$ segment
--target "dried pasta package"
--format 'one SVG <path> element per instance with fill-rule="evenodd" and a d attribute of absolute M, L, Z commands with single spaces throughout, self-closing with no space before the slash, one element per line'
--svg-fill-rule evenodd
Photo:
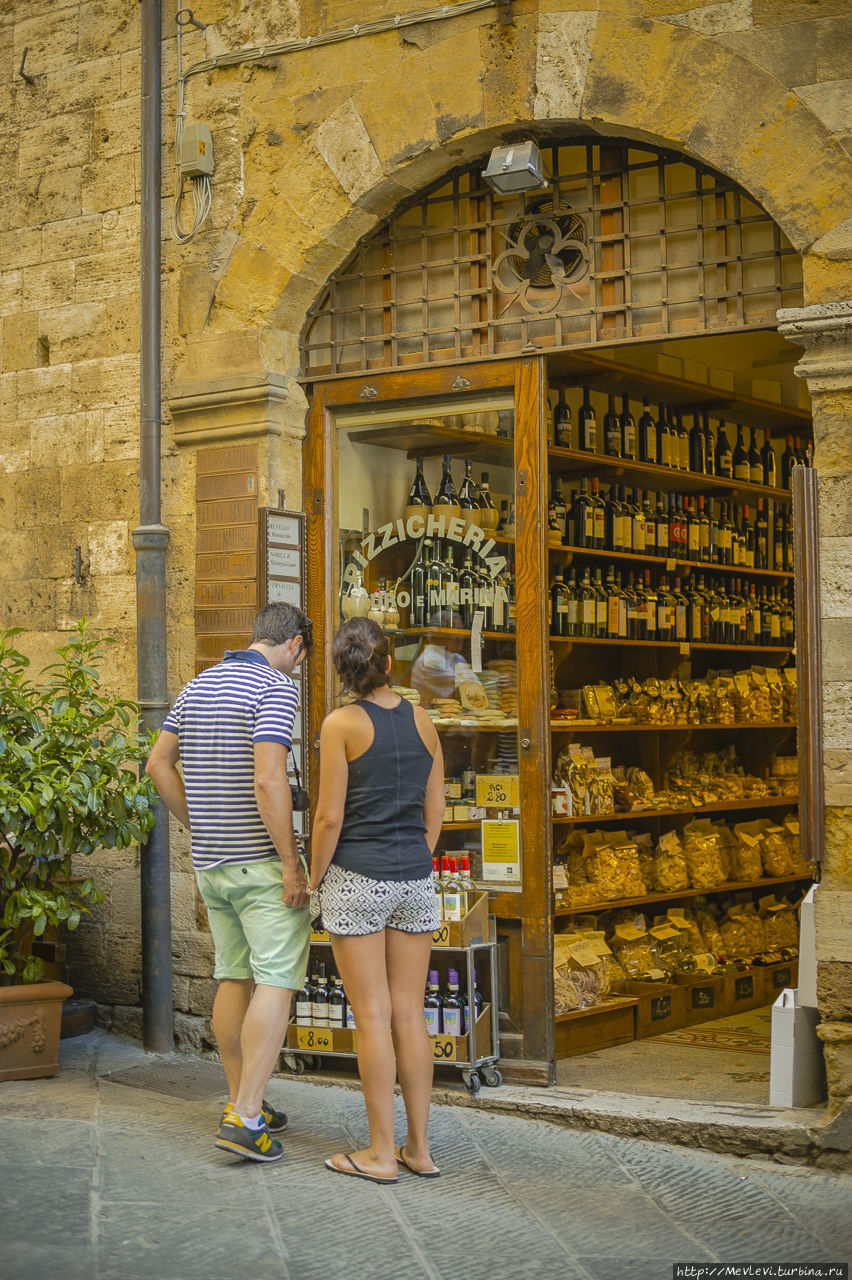
<path fill-rule="evenodd" d="M 762 830 L 759 822 L 737 823 L 733 829 L 736 841 L 733 853 L 733 862 L 731 870 L 731 878 L 738 882 L 747 882 L 759 880 L 763 874 L 762 843 Z"/>
<path fill-rule="evenodd" d="M 732 830 L 725 822 L 715 822 L 712 829 L 718 835 L 720 860 L 725 881 L 732 879 L 732 870 L 736 840 Z"/>
<path fill-rule="evenodd" d="M 651 948 L 657 962 L 657 967 L 661 969 L 668 975 L 672 975 L 682 967 L 681 963 L 684 957 L 683 937 L 680 930 L 667 923 L 653 925 L 648 931 L 651 942 Z"/>
<path fill-rule="evenodd" d="M 674 927 L 680 930 L 683 936 L 683 951 L 694 955 L 708 950 L 698 923 L 697 919 L 683 908 L 670 908 L 667 913 L 667 921 Z"/>
<path fill-rule="evenodd" d="M 801 853 L 799 820 L 796 814 L 789 814 L 784 818 L 783 827 L 785 838 L 790 854 L 791 861 L 795 875 L 813 875 L 815 870 L 814 862 L 806 862 Z"/>
<path fill-rule="evenodd" d="M 746 943 L 749 955 L 761 954 L 766 948 L 764 924 L 756 906 L 752 901 L 741 905 L 737 913 L 743 921 L 746 933 Z"/>
<path fill-rule="evenodd" d="M 571 981 L 578 995 L 579 1007 L 584 1008 L 600 1003 L 602 988 L 606 980 L 606 965 L 596 944 L 585 938 L 568 945 L 564 973 L 566 965 L 570 975 Z"/>
<path fill-rule="evenodd" d="M 771 825 L 764 828 L 761 846 L 762 858 L 765 875 L 769 877 L 782 877 L 788 875 L 795 874 L 795 862 L 782 827 Z"/>
<path fill-rule="evenodd" d="M 593 758 L 593 763 L 589 772 L 589 813 L 607 817 L 615 812 L 614 795 L 614 781 L 611 769 L 611 760 L 607 756 L 597 759 Z"/>
<path fill-rule="evenodd" d="M 627 779 L 630 789 L 636 796 L 640 803 L 639 807 L 647 807 L 653 803 L 655 796 L 655 788 L 650 776 L 643 770 L 634 766 L 627 769 Z"/>
<path fill-rule="evenodd" d="M 696 906 L 695 911 L 695 917 L 705 945 L 705 950 L 715 955 L 723 954 L 724 946 L 719 921 L 706 905 Z"/>
<path fill-rule="evenodd" d="M 627 978 L 633 980 L 642 980 L 654 973 L 661 973 L 652 950 L 649 936 L 646 930 L 630 923 L 623 923 L 615 926 L 610 945 Z"/>
<path fill-rule="evenodd" d="M 796 909 L 787 902 L 783 902 L 776 920 L 776 928 L 779 939 L 778 946 L 782 948 L 793 949 L 798 949 L 800 936 L 799 921 Z"/>
<path fill-rule="evenodd" d="M 688 824 L 684 829 L 684 849 L 690 885 L 694 889 L 707 889 L 712 888 L 724 882 L 725 877 L 720 854 L 718 833 L 712 829 L 712 824 L 705 820 L 699 820 Z"/>
<path fill-rule="evenodd" d="M 632 832 L 630 837 L 637 849 L 639 872 L 640 877 L 648 892 L 654 885 L 654 874 L 655 854 L 650 833 L 643 832 L 638 834 Z"/>
<path fill-rule="evenodd" d="M 658 843 L 653 870 L 653 885 L 656 892 L 674 892 L 687 889 L 690 885 L 685 854 L 679 838 L 675 831 L 663 833 Z"/>
<path fill-rule="evenodd" d="M 782 679 L 783 719 L 789 721 L 796 722 L 798 714 L 797 672 L 795 667 L 784 668 L 781 673 Z"/>
<path fill-rule="evenodd" d="M 574 984 L 571 972 L 558 969 L 554 971 L 554 1004 L 556 1016 L 579 1009 L 580 1005 L 580 997 Z"/>
<path fill-rule="evenodd" d="M 619 871 L 617 896 L 627 898 L 645 896 L 649 887 L 641 874 L 639 858 L 639 849 L 636 843 L 626 832 L 606 832 L 605 839 L 615 858 Z"/>
<path fill-rule="evenodd" d="M 749 950 L 747 930 L 743 919 L 733 909 L 727 913 L 720 926 L 722 941 L 721 953 L 728 959 L 744 958 L 755 953 Z"/>
<path fill-rule="evenodd" d="M 716 681 L 716 707 L 717 723 L 726 724 L 735 723 L 737 716 L 736 695 L 736 688 L 733 680 L 728 677 L 719 677 Z"/>
<path fill-rule="evenodd" d="M 604 931 L 594 931 L 587 932 L 586 937 L 590 945 L 598 955 L 600 963 L 600 996 L 607 995 L 611 990 L 613 982 L 618 980 L 613 974 L 613 966 L 614 959 L 611 949 L 606 943 Z"/>
<path fill-rule="evenodd" d="M 784 907 L 772 896 L 761 899 L 759 906 L 759 912 L 763 923 L 764 939 L 764 946 L 767 951 L 775 951 L 788 944 L 780 939 L 784 931 L 783 926 L 783 921 L 779 921 L 779 916 L 783 915 Z"/>

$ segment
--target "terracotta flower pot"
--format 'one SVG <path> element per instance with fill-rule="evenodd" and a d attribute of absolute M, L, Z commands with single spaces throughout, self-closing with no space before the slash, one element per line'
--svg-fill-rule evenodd
<path fill-rule="evenodd" d="M 58 1051 L 63 1001 L 73 994 L 72 988 L 61 982 L 52 981 L 40 983 L 0 986 L 0 1081 L 52 1076 L 58 1072 Z"/>

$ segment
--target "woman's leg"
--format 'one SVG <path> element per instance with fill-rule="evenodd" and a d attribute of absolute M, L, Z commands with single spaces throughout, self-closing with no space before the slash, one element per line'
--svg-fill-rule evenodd
<path fill-rule="evenodd" d="M 370 1131 L 370 1147 L 351 1153 L 351 1157 L 361 1170 L 382 1177 L 395 1177 L 397 1170 L 393 1139 L 393 1107 L 396 1067 L 391 1030 L 391 1002 L 387 980 L 385 950 L 385 930 L 377 933 L 358 937 L 331 936 L 334 958 L 355 1017 L 358 1067 L 363 1089 Z M 332 1157 L 333 1163 L 345 1170 L 348 1164 L 341 1154 Z"/>
<path fill-rule="evenodd" d="M 404 1145 L 406 1163 L 418 1170 L 429 1170 L 434 1166 L 429 1153 L 428 1121 L 433 1073 L 433 1056 L 424 1016 L 424 998 L 432 940 L 432 933 L 409 933 L 389 927 L 385 932 L 388 981 L 391 1005 L 391 1028 L 399 1078 L 407 1115 L 407 1133 Z"/>

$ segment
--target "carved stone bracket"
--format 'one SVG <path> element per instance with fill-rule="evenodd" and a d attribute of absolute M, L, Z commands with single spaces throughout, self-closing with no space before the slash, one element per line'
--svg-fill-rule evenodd
<path fill-rule="evenodd" d="M 175 385 L 168 401 L 174 424 L 175 441 L 180 446 L 194 446 L 216 444 L 266 435 L 285 437 L 300 443 L 304 436 L 304 428 L 300 423 L 304 404 L 294 405 L 287 382 L 280 374 L 270 372 L 263 376 L 252 374 Z"/>
<path fill-rule="evenodd" d="M 777 315 L 779 331 L 785 337 L 805 348 L 805 353 L 795 368 L 796 375 L 807 380 L 811 394 L 828 393 L 844 390 L 852 390 L 852 300 L 778 310 Z"/>

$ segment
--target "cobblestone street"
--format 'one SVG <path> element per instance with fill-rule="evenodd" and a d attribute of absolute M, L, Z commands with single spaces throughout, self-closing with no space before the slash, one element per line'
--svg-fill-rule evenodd
<path fill-rule="evenodd" d="M 36 1280 L 54 1274 L 65 1280 L 197 1280 L 323 1280 L 332 1275 L 362 1280 L 482 1280 L 529 1276 L 544 1280 L 669 1280 L 673 1261 L 802 1262 L 850 1260 L 850 1176 L 760 1160 L 736 1159 L 602 1134 L 574 1132 L 539 1121 L 502 1116 L 468 1107 L 435 1106 L 432 1125 L 433 1150 L 444 1177 L 427 1183 L 405 1174 L 391 1189 L 331 1176 L 321 1162 L 332 1151 L 354 1149 L 366 1141 L 365 1117 L 360 1092 L 293 1079 L 272 1080 L 269 1098 L 290 1115 L 283 1162 L 265 1168 L 231 1159 L 213 1147 L 222 1082 L 217 1065 L 184 1056 L 168 1062 L 148 1056 L 133 1043 L 99 1032 L 62 1042 L 60 1074 L 53 1079 L 5 1083 L 0 1090 L 0 1208 L 3 1280 Z"/>

